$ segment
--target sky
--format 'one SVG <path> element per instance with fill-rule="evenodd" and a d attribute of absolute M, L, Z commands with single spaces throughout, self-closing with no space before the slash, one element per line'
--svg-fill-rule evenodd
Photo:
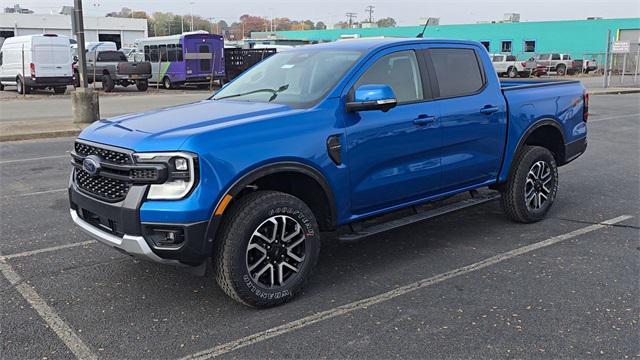
<path fill-rule="evenodd" d="M 520 13 L 522 21 L 564 20 L 581 19 L 591 16 L 610 18 L 621 18 L 640 17 L 640 1 L 634 0 L 595 1 L 591 0 L 504 0 L 482 1 L 463 0 L 437 1 L 341 0 L 270 0 L 255 1 L 235 0 L 231 1 L 211 0 L 82 0 L 86 15 L 102 15 L 112 11 L 117 11 L 126 6 L 135 10 L 143 10 L 149 13 L 160 11 L 188 15 L 192 12 L 206 18 L 213 17 L 217 20 L 222 19 L 230 23 L 237 20 L 242 14 L 260 15 L 267 18 L 274 17 L 287 17 L 298 20 L 307 19 L 333 24 L 346 19 L 345 12 L 356 12 L 358 22 L 366 18 L 365 7 L 372 4 L 375 8 L 373 18 L 392 17 L 401 25 L 418 25 L 424 17 L 440 17 L 440 24 L 459 24 L 502 19 L 504 13 Z M 12 6 L 17 3 L 38 13 L 56 13 L 62 5 L 73 5 L 73 0 L 0 0 L 0 7 Z"/>

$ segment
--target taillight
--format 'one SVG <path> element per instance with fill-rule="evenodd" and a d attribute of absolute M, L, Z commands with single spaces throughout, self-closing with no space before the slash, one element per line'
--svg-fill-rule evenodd
<path fill-rule="evenodd" d="M 31 77 L 34 78 L 36 77 L 36 72 L 35 65 L 34 63 L 30 63 L 30 69 Z"/>
<path fill-rule="evenodd" d="M 586 122 L 588 121 L 589 111 L 589 94 L 586 90 L 583 95 L 583 121 Z"/>

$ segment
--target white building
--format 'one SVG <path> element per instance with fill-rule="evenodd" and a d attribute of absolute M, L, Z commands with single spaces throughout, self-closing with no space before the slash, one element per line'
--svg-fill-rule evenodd
<path fill-rule="evenodd" d="M 0 43 L 8 37 L 33 34 L 52 33 L 69 36 L 75 39 L 75 34 L 72 34 L 71 18 L 69 15 L 49 14 L 28 14 L 0 13 Z M 114 41 L 119 47 L 133 44 L 135 39 L 143 38 L 148 36 L 146 19 L 139 19 L 108 17 L 84 16 L 85 41 Z"/>

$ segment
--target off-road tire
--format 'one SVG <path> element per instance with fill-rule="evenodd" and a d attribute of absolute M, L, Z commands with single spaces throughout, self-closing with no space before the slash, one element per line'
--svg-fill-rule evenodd
<path fill-rule="evenodd" d="M 240 199 L 228 209 L 223 221 L 220 236 L 216 241 L 213 257 L 213 267 L 217 283 L 224 292 L 236 301 L 248 306 L 258 308 L 266 308 L 282 304 L 292 299 L 299 293 L 310 276 L 318 260 L 320 248 L 320 233 L 314 214 L 304 202 L 291 195 L 274 191 L 258 191 L 246 195 Z M 270 218 L 279 215 L 287 216 L 293 219 L 300 225 L 305 237 L 304 260 L 298 272 L 294 274 L 282 285 L 268 289 L 255 281 L 249 271 L 247 258 L 248 254 L 247 249 L 255 231 Z"/>
<path fill-rule="evenodd" d="M 554 156 L 549 150 L 543 147 L 535 146 L 525 146 L 519 152 L 513 163 L 513 170 L 510 175 L 502 194 L 501 203 L 503 210 L 508 217 L 514 221 L 524 223 L 532 223 L 542 220 L 551 207 L 556 197 L 558 186 L 558 170 Z M 539 209 L 533 209 L 528 206 L 525 197 L 526 186 L 529 173 L 533 166 L 541 161 L 548 165 L 552 179 L 548 186 L 549 191 L 547 199 Z"/>
<path fill-rule="evenodd" d="M 113 91 L 115 87 L 115 83 L 113 79 L 112 79 L 110 75 L 103 75 L 102 80 L 101 78 L 102 86 L 103 90 L 108 93 Z"/>
<path fill-rule="evenodd" d="M 138 91 L 142 92 L 147 91 L 149 85 L 147 80 L 140 80 L 136 81 L 136 87 Z"/>

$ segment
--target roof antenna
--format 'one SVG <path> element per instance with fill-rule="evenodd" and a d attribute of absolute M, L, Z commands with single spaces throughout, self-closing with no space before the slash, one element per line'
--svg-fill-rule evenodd
<path fill-rule="evenodd" d="M 428 26 L 429 20 L 428 18 L 426 21 L 425 19 L 425 23 L 424 26 L 422 30 L 416 37 L 419 38 L 423 38 L 424 36 L 425 30 L 426 32 L 426 27 Z"/>

